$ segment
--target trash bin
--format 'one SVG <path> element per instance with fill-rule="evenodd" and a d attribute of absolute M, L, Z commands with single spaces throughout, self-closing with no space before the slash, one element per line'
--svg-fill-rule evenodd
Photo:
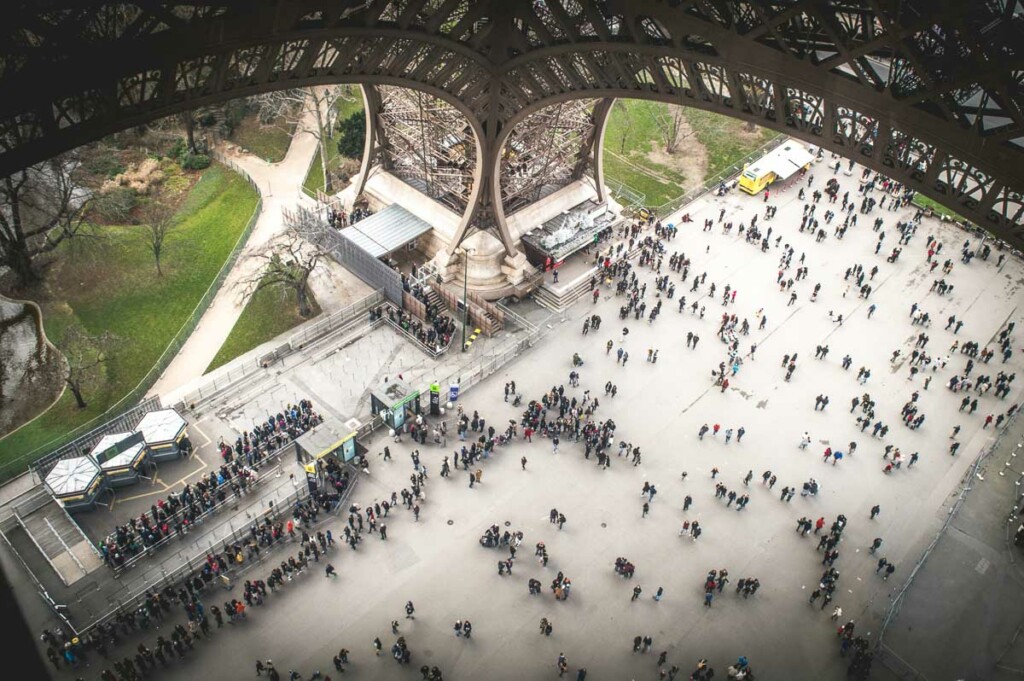
<path fill-rule="evenodd" d="M 449 384 L 449 401 L 453 402 L 457 401 L 459 395 L 459 391 L 460 387 L 459 384 Z"/>

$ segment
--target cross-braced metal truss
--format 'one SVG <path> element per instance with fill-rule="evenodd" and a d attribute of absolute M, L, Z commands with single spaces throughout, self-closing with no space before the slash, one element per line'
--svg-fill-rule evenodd
<path fill-rule="evenodd" d="M 1024 247 L 1024 11 L 1021 0 L 260 0 L 179 1 L 15 0 L 0 32 L 0 176 L 92 139 L 178 111 L 269 90 L 338 82 L 407 86 L 442 98 L 464 113 L 481 147 L 464 228 L 482 212 L 486 223 L 502 227 L 500 150 L 518 122 L 549 105 L 581 98 L 642 97 L 716 111 L 787 133 L 857 160 L 945 204 L 1019 247 Z"/>
<path fill-rule="evenodd" d="M 501 199 L 505 214 L 510 214 L 519 208 L 526 206 L 582 177 L 590 164 L 590 153 L 598 126 L 594 118 L 595 100 L 577 99 L 549 106 L 528 116 L 516 126 L 509 135 L 501 152 Z"/>
<path fill-rule="evenodd" d="M 463 114 L 452 105 L 436 97 L 403 87 L 383 86 L 377 88 L 380 94 L 380 106 L 376 113 L 376 134 L 380 135 L 379 161 L 385 169 L 425 194 L 462 214 L 468 208 L 476 162 L 476 144 L 471 127 Z"/>

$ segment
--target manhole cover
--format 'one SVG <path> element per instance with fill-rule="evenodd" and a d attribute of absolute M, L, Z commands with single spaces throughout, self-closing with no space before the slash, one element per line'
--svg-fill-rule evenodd
<path fill-rule="evenodd" d="M 452 520 L 448 520 L 447 523 L 449 526 L 454 524 L 454 521 Z"/>
<path fill-rule="evenodd" d="M 601 523 L 601 527 L 604 528 L 608 527 L 607 526 L 607 524 L 605 523 Z"/>

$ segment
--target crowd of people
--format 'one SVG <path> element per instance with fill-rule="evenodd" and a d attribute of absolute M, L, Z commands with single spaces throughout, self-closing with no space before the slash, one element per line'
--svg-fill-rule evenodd
<path fill-rule="evenodd" d="M 265 458 L 274 454 L 283 446 L 322 422 L 322 418 L 318 412 L 313 409 L 312 404 L 308 399 L 302 399 L 296 405 L 288 404 L 275 415 L 269 415 L 265 421 L 254 423 L 250 430 L 244 430 L 236 439 L 233 446 L 221 438 L 217 445 L 225 462 L 229 463 L 236 459 L 245 460 L 249 466 L 258 466 Z"/>
<path fill-rule="evenodd" d="M 328 223 L 331 227 L 340 230 L 356 223 L 373 214 L 372 210 L 365 206 L 358 206 L 353 208 L 351 212 L 346 211 L 343 207 L 337 208 L 332 207 L 328 209 L 327 217 Z"/>
<path fill-rule="evenodd" d="M 171 492 L 151 505 L 149 512 L 141 514 L 116 527 L 98 546 L 105 564 L 119 570 L 134 557 L 161 544 L 169 537 L 184 537 L 198 520 L 219 508 L 228 499 L 236 499 L 246 494 L 252 485 L 259 481 L 258 469 L 263 461 L 285 444 L 321 422 L 321 418 L 313 409 L 310 401 L 305 399 L 294 405 L 288 405 L 280 412 L 239 435 L 233 448 L 222 440 L 217 444 L 224 462 L 218 469 L 201 476 L 198 481 L 186 483 L 180 491 Z"/>
<path fill-rule="evenodd" d="M 371 321 L 381 318 L 385 313 L 392 324 L 399 327 L 412 336 L 421 344 L 435 352 L 440 352 L 449 346 L 452 338 L 456 331 L 456 322 L 448 315 L 440 312 L 427 302 L 426 306 L 429 322 L 425 323 L 409 312 L 401 310 L 390 304 L 377 307 L 371 311 Z"/>
<path fill-rule="evenodd" d="M 316 530 L 321 514 L 331 509 L 334 502 L 329 493 L 320 491 L 295 504 L 285 518 L 254 520 L 249 527 L 249 541 L 227 543 L 220 552 L 210 552 L 200 567 L 186 576 L 175 586 L 147 590 L 138 603 L 121 608 L 113 617 L 76 637 L 62 629 L 44 630 L 40 637 L 46 647 L 46 656 L 57 670 L 67 668 L 78 674 L 84 665 L 90 665 L 93 653 L 99 657 L 99 678 L 103 681 L 136 681 L 187 656 L 198 642 L 212 639 L 216 631 L 247 618 L 247 608 L 262 606 L 267 593 L 274 593 L 308 570 L 310 556 L 316 562 L 327 555 L 334 543 L 331 531 Z M 220 606 L 208 602 L 217 600 L 217 588 L 221 585 L 230 587 L 232 581 L 257 564 L 261 547 L 268 548 L 298 542 L 297 551 L 271 570 L 265 580 L 248 579 L 244 581 L 241 597 L 228 599 Z M 158 636 L 153 647 L 140 643 L 128 654 L 115 653 L 115 648 L 122 647 L 122 639 L 162 627 L 165 633 Z M 185 614 L 185 623 L 174 622 L 175 612 Z M 267 675 L 277 678 L 276 670 Z"/>
<path fill-rule="evenodd" d="M 591 283 L 594 305 L 608 292 L 625 302 L 616 301 L 622 320 L 655 322 L 659 317 L 662 299 L 675 297 L 677 289 L 692 294 L 690 303 L 680 295 L 679 314 L 690 308 L 690 320 L 704 319 L 706 310 L 720 303 L 723 313 L 710 312 L 722 345 L 710 368 L 711 383 L 723 393 L 743 382 L 758 345 L 756 341 L 741 349 L 753 330 L 764 331 L 768 320 L 762 309 L 748 318 L 736 309 L 738 290 L 729 283 L 708 282 L 708 273 L 691 272 L 692 261 L 684 252 L 669 252 L 675 231 L 659 224 L 653 216 L 647 221 L 630 223 L 618 233 L 623 241 L 596 254 L 599 272 Z M 888 415 L 871 394 L 860 389 L 871 377 L 871 369 L 863 365 L 857 375 L 843 374 L 857 389 L 848 417 L 881 454 L 884 475 L 900 470 L 905 460 L 898 441 L 913 431 L 927 427 L 921 397 L 938 371 L 953 361 L 964 364 L 946 383 L 948 391 L 964 394 L 960 413 L 983 421 L 983 427 L 1004 428 L 1019 407 L 997 408 L 993 404 L 1008 397 L 1016 375 L 1008 369 L 979 374 L 994 357 L 1001 356 L 1004 363 L 1013 356 L 1013 321 L 1003 325 L 994 340 L 956 340 L 946 357 L 936 357 L 930 349 L 933 317 L 914 302 L 908 319 L 914 330 L 912 352 L 897 347 L 890 363 L 893 372 L 905 372 L 908 387 L 899 414 L 905 430 L 883 422 Z M 461 465 L 471 488 L 483 483 L 481 461 L 490 457 L 495 447 L 519 438 L 522 444 L 532 443 L 535 436 L 544 439 L 553 456 L 565 451 L 559 445 L 574 444 L 588 462 L 593 453 L 597 467 L 608 470 L 613 455 L 635 467 L 642 465 L 641 449 L 618 433 L 613 419 L 598 417 L 599 401 L 580 379 L 593 368 L 579 352 L 574 354 L 567 387 L 557 382 L 520 410 L 515 381 L 505 383 L 505 403 L 511 402 L 519 416 L 497 427 L 474 410 L 470 416 L 460 404 L 456 413 L 456 432 L 462 444 L 442 460 L 440 476 L 446 478 Z M 831 238 L 842 240 L 857 224 L 858 216 L 871 216 L 877 211 L 906 205 L 912 195 L 898 184 L 864 170 L 855 196 L 833 177 L 822 191 L 807 194 L 801 186 L 799 198 L 807 201 L 797 237 L 819 243 Z M 802 538 L 814 534 L 823 571 L 807 601 L 822 612 L 831 607 L 831 622 L 841 622 L 840 560 L 862 560 L 857 549 L 848 549 L 848 518 L 840 512 L 826 530 L 825 514 L 796 519 L 796 531 Z M 393 509 L 404 504 L 418 522 L 428 473 L 417 450 L 412 453 L 411 488 L 380 501 L 351 505 L 343 538 L 354 552 L 363 540 L 364 526 L 382 541 L 388 540 L 386 519 Z M 210 628 L 195 596 L 221 574 L 234 569 L 235 563 L 257 557 L 260 548 L 297 535 L 298 520 L 286 524 L 254 525 L 248 558 L 243 553 L 245 546 L 227 547 L 223 555 L 211 556 L 190 587 L 170 596 L 184 604 L 190 618 L 202 632 Z M 331 550 L 333 535 L 302 530 L 302 552 L 273 570 L 266 581 L 246 582 L 242 600 L 226 603 L 224 612 L 243 617 L 247 606 L 258 606 L 268 594 L 307 570 L 311 556 L 314 563 Z M 766 295 L 778 295 L 793 304 L 801 297 L 813 304 L 822 292 L 823 273 L 810 273 L 811 265 L 795 244 L 781 245 L 782 234 L 773 243 L 780 254 L 776 287 L 765 286 Z M 515 562 L 525 534 L 521 531 L 503 530 L 496 524 L 489 526 L 478 541 L 485 547 L 509 552 L 496 560 L 499 577 L 516 575 L 527 582 L 529 595 L 541 595 L 543 582 L 520 573 Z M 863 679 L 871 672 L 872 652 L 866 636 L 858 635 L 852 619 L 837 628 L 838 654 L 847 657 L 850 676 Z M 705 522 L 723 509 L 743 510 L 758 493 L 752 468 L 732 486 L 718 480 L 719 468 L 711 467 L 713 494 L 722 505 L 702 518 Z M 875 218 L 874 231 L 878 234 L 875 253 L 893 266 L 921 227 L 921 213 L 895 226 L 899 246 L 882 251 L 886 236 L 883 218 Z M 772 248 L 773 226 L 776 206 L 766 203 L 763 212 L 737 225 L 742 239 L 766 253 Z M 880 267 L 844 263 L 845 272 L 834 272 L 840 287 L 858 291 L 868 306 Z M 703 603 L 712 617 L 713 606 L 731 580 L 727 569 L 710 570 L 703 581 Z M 698 443 L 710 432 L 711 440 L 739 445 L 746 431 L 742 424 L 724 429 L 710 418 L 697 432 Z M 399 665 L 412 664 L 411 635 L 400 634 L 398 620 L 392 621 L 392 656 Z M 814 478 L 783 486 L 779 502 L 789 504 L 798 490 L 805 497 L 818 495 L 820 485 Z M 173 641 L 156 645 L 168 657 L 190 647 L 196 636 L 188 629 L 170 634 Z M 821 454 L 823 463 L 835 465 L 845 457 L 852 461 L 859 444 L 853 440 L 846 446 L 831 444 Z M 557 600 L 567 600 L 574 587 L 571 579 L 560 570 L 549 585 Z M 954 263 L 948 261 L 942 266 L 944 277 L 933 286 L 937 295 L 953 296 Z M 798 352 L 786 353 L 780 366 L 770 365 L 788 383 L 795 378 Z M 726 670 L 730 678 L 753 680 L 754 673 L 749 661 L 742 656 Z M 761 587 L 758 576 L 737 579 L 735 594 L 749 600 Z M 624 556 L 613 561 L 615 574 L 632 579 L 637 566 Z M 641 516 L 647 516 L 658 491 L 653 483 L 644 482 Z M 899 569 L 886 557 L 877 557 L 877 579 L 886 580 Z M 715 673 L 707 659 L 700 660 L 689 679 L 710 680 Z M 674 679 L 681 667 L 670 665 L 665 651 L 657 660 L 662 678 Z M 553 507 L 548 515 L 554 535 L 569 522 L 564 513 Z M 989 257 L 989 251 L 970 248 L 969 241 L 961 250 L 960 262 L 967 266 L 973 257 Z M 696 541 L 702 531 L 702 523 L 685 519 L 680 533 Z M 146 655 L 140 651 L 143 662 L 122 663 L 110 679 L 134 679 L 127 667 L 145 665 Z M 633 638 L 633 652 L 645 653 L 654 649 L 650 634 Z M 544 541 L 536 541 L 534 557 L 542 568 L 548 566 L 549 550 Z M 942 243 L 936 235 L 927 235 L 928 263 L 942 251 Z M 624 367 L 629 357 L 623 346 L 630 329 L 622 328 L 616 367 Z M 457 637 L 469 639 L 474 625 L 462 618 L 453 627 Z M 811 447 L 810 427 L 793 447 L 795 457 Z M 589 315 L 583 325 L 583 336 L 601 328 L 600 315 Z M 347 468 L 333 470 L 331 481 L 344 490 L 348 485 Z M 716 220 L 726 235 L 736 227 L 723 209 Z M 813 412 L 825 412 L 831 400 L 823 391 L 816 398 Z M 956 335 L 964 329 L 965 322 L 951 317 L 944 331 Z M 760 475 L 770 494 L 779 478 L 769 469 Z M 561 652 L 554 666 L 560 677 L 569 671 L 568 658 Z M 818 345 L 814 360 L 829 363 L 829 344 Z M 425 289 L 409 283 L 406 290 L 427 305 Z M 862 522 L 870 523 L 879 517 L 882 508 L 875 502 Z M 441 679 L 439 668 L 420 667 L 424 679 Z M 614 399 L 618 387 L 611 379 L 604 383 L 606 400 Z M 552 617 L 542 619 L 540 633 L 549 637 L 553 630 Z M 349 653 L 343 648 L 333 662 L 341 673 Z M 878 536 L 867 549 L 874 556 L 885 543 Z M 959 424 L 953 430 L 950 455 L 958 448 Z M 644 590 L 640 584 L 632 585 L 632 602 L 637 602 Z M 271 675 L 272 663 L 258 662 L 257 672 Z M 844 372 L 850 370 L 853 358 L 848 354 L 839 362 Z M 907 459 L 907 470 L 917 463 L 921 454 L 915 450 Z M 686 346 L 696 348 L 699 338 L 692 331 L 686 338 Z M 681 507 L 685 515 L 695 502 L 687 493 Z M 431 425 L 416 423 L 417 436 L 425 437 Z M 662 272 L 664 263 L 680 279 L 674 283 Z M 829 311 L 828 320 L 840 327 L 846 320 Z M 660 603 L 665 590 L 660 585 L 650 598 Z M 658 301 L 648 306 L 648 285 L 654 276 L 651 292 Z M 385 647 L 379 636 L 372 641 L 378 655 Z M 587 676 L 586 667 L 578 667 L 576 678 L 581 681 Z M 328 579 L 337 576 L 329 562 L 324 569 Z M 863 314 L 870 319 L 877 306 L 872 302 Z M 161 595 L 154 594 L 157 610 L 164 609 Z M 414 618 L 411 600 L 406 607 L 406 618 Z M 657 350 L 648 350 L 648 362 L 654 363 Z M 616 343 L 609 339 L 605 352 L 609 356 Z M 391 308 L 371 314 L 402 314 Z M 710 231 L 717 222 L 711 217 L 704 227 Z M 527 456 L 521 457 L 522 471 L 527 469 Z M 382 454 L 386 462 L 391 458 L 387 446 Z M 807 173 L 808 189 L 814 175 Z M 427 330 L 441 333 L 435 324 Z"/>

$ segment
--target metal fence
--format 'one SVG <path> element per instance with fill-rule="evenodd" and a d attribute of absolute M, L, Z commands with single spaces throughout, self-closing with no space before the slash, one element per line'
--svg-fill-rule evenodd
<path fill-rule="evenodd" d="M 923 676 L 901 658 L 884 643 L 885 633 L 899 613 L 907 592 L 937 545 L 958 515 L 966 500 L 968 494 L 975 483 L 980 467 L 996 450 L 1020 413 L 1019 411 L 1009 418 L 996 440 L 987 447 L 981 449 L 971 466 L 963 477 L 958 496 L 947 514 L 943 524 L 915 564 L 908 576 L 891 601 L 881 624 L 875 646 L 881 662 L 889 669 L 906 679 L 923 679 Z"/>
<path fill-rule="evenodd" d="M 533 332 L 537 330 L 537 325 L 529 321 L 525 318 L 501 303 L 497 303 L 496 307 L 503 313 L 505 322 L 510 322 L 521 329 L 529 332 Z"/>
<path fill-rule="evenodd" d="M 263 195 L 260 188 L 248 172 L 234 161 L 218 149 L 211 148 L 210 152 L 210 156 L 233 171 L 244 178 L 257 194 Z"/>
<path fill-rule="evenodd" d="M 309 342 L 320 338 L 346 325 L 354 319 L 364 318 L 370 309 L 382 304 L 385 298 L 382 290 L 375 290 L 370 294 L 342 309 L 320 319 L 303 325 L 298 331 L 290 336 L 289 343 L 293 350 L 303 347 Z"/>
<path fill-rule="evenodd" d="M 616 179 L 606 178 L 605 183 L 609 190 L 613 194 L 619 199 L 620 203 L 624 203 L 628 208 L 637 209 L 644 206 L 646 202 L 646 195 Z"/>
<path fill-rule="evenodd" d="M 279 488 L 271 498 L 261 499 L 263 511 L 240 518 L 236 517 L 226 520 L 211 533 L 182 547 L 176 554 L 167 557 L 157 566 L 150 565 L 150 572 L 155 578 L 142 578 L 133 582 L 129 581 L 130 572 L 121 578 L 122 590 L 108 596 L 106 605 L 102 611 L 89 610 L 71 615 L 77 624 L 74 632 L 79 635 L 114 618 L 120 611 L 136 609 L 141 606 L 147 591 L 157 591 L 169 586 L 179 585 L 184 578 L 195 573 L 205 562 L 205 555 L 221 553 L 225 546 L 245 543 L 250 539 L 249 526 L 252 522 L 268 517 L 273 521 L 294 508 L 296 504 L 309 499 L 310 493 L 306 482 L 302 481 L 296 486 Z M 247 557 L 241 566 L 232 565 L 233 571 L 228 573 L 231 579 L 236 579 L 245 572 L 261 564 L 269 558 L 279 558 L 274 550 L 280 543 L 262 550 L 256 557 Z M 220 582 L 211 582 L 211 588 Z M 75 608 L 76 604 L 71 602 L 70 607 Z M 219 538 L 213 539 L 214 533 Z"/>
<path fill-rule="evenodd" d="M 534 330 L 512 339 L 498 346 L 493 350 L 452 374 L 437 382 L 442 386 L 455 385 L 460 385 L 460 395 L 470 388 L 489 377 L 505 365 L 522 354 L 546 334 L 547 330 L 543 327 L 535 328 Z M 421 394 L 429 394 L 429 385 L 425 384 L 420 387 Z"/>
<path fill-rule="evenodd" d="M 293 455 L 296 448 L 295 441 L 290 441 L 273 453 L 268 455 L 252 467 L 256 472 L 256 480 L 246 483 L 246 495 L 267 486 L 266 481 L 282 474 L 281 460 L 286 454 Z M 178 534 L 169 534 L 152 544 L 146 545 L 137 553 L 128 557 L 123 563 L 111 566 L 115 575 L 119 575 L 129 570 L 142 561 L 160 552 L 175 540 L 182 540 Z M 188 521 L 188 526 L 194 528 L 200 526 L 215 516 L 224 508 L 237 507 L 241 499 L 233 495 L 226 495 L 223 501 L 219 501 Z M 165 522 L 170 527 L 174 527 L 177 522 L 185 518 L 184 507 L 173 514 L 169 514 Z M 104 539 L 110 539 L 109 535 Z"/>

